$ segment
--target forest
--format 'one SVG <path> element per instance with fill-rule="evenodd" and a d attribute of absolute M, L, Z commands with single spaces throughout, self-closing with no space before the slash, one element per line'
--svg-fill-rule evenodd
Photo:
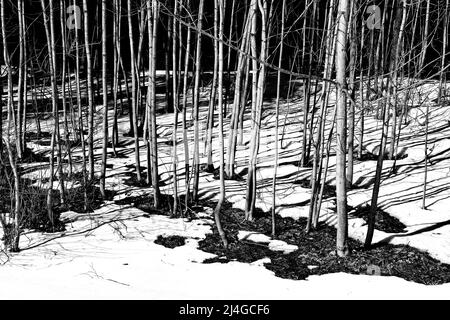
<path fill-rule="evenodd" d="M 257 293 L 259 277 L 288 297 L 289 285 L 302 298 L 302 285 L 295 281 L 285 287 L 277 281 L 332 277 L 352 294 L 377 295 L 361 290 L 370 280 L 380 278 L 378 285 L 396 289 L 391 294 L 423 295 L 422 284 L 440 289 L 429 293 L 438 297 L 450 293 L 450 93 L 448 83 L 449 0 L 109 0 L 0 0 L 1 57 L 0 232 L 0 269 L 8 270 L 0 278 L 5 281 L 21 265 L 51 266 L 41 279 L 56 271 L 69 277 L 67 270 L 86 269 L 87 283 L 70 278 L 82 293 L 83 285 L 95 287 L 101 280 L 104 296 L 122 296 L 124 291 L 160 297 L 161 290 L 138 285 L 140 277 L 158 282 L 168 277 L 157 263 L 170 263 L 180 275 L 190 270 L 194 275 L 223 273 L 215 297 L 226 293 L 234 269 L 244 278 L 248 267 L 261 275 L 250 278 L 242 296 Z M 190 294 L 170 286 L 163 295 L 202 297 L 206 279 Z M 118 261 L 132 260 L 140 266 L 128 270 L 106 266 L 108 253 Z M 313 292 L 321 293 L 328 286 L 312 282 Z M 145 276 L 144 262 L 152 270 Z M 111 275 L 101 275 L 94 265 Z M 112 283 L 120 289 L 108 291 Z M 24 275 L 23 286 L 31 285 Z"/>

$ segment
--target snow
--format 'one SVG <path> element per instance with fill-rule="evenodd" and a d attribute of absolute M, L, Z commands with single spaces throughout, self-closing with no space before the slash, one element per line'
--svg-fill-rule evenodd
<path fill-rule="evenodd" d="M 280 251 L 286 254 L 293 252 L 298 250 L 298 246 L 289 244 L 283 241 L 279 240 L 273 240 L 269 237 L 263 234 L 254 232 L 244 231 L 238 231 L 238 239 L 241 241 L 248 241 L 258 243 L 266 244 L 269 249 L 273 251 Z"/>
<path fill-rule="evenodd" d="M 23 252 L 11 256 L 10 262 L 1 267 L 0 280 L 2 284 L 0 299 L 47 299 L 52 298 L 65 299 L 231 299 L 317 299 L 339 298 L 344 299 L 439 298 L 445 298 L 450 289 L 450 284 L 428 287 L 393 277 L 382 277 L 363 275 L 350 275 L 341 273 L 310 277 L 305 281 L 296 281 L 277 278 L 262 265 L 269 262 L 268 258 L 249 264 L 236 262 L 204 264 L 200 262 L 213 256 L 196 248 L 199 239 L 212 230 L 199 219 L 188 223 L 182 219 L 172 219 L 162 216 L 143 217 L 141 211 L 124 208 L 100 214 L 96 223 L 88 220 L 74 221 L 63 236 L 29 234 L 22 239 Z M 168 249 L 153 242 L 159 234 L 180 234 L 189 238 L 185 246 Z"/>
<path fill-rule="evenodd" d="M 12 254 L 0 253 L 0 299 L 245 299 L 447 299 L 450 293 L 450 284 L 427 286 L 406 281 L 400 278 L 339 273 L 308 277 L 305 281 L 286 280 L 277 277 L 263 266 L 271 260 L 267 258 L 249 264 L 237 262 L 202 264 L 204 260 L 215 256 L 198 249 L 198 242 L 212 231 L 213 222 L 211 209 L 200 214 L 200 219 L 191 221 L 147 214 L 138 209 L 109 202 L 91 214 L 64 213 L 62 217 L 67 223 L 67 231 L 48 235 L 28 230 L 21 238 L 21 252 Z M 421 209 L 421 194 L 423 186 L 424 130 L 420 123 L 424 108 L 409 115 L 413 120 L 405 129 L 399 146 L 409 157 L 397 161 L 399 169 L 396 175 L 387 176 L 393 161 L 386 161 L 379 201 L 384 210 L 407 226 L 407 232 L 403 234 L 388 234 L 376 229 L 373 240 L 399 244 L 406 244 L 428 252 L 431 256 L 445 263 L 450 263 L 450 156 L 450 129 L 447 123 L 450 113 L 450 107 L 431 108 L 430 146 L 431 158 L 426 211 Z M 286 120 L 285 136 L 281 146 L 277 181 L 276 210 L 282 217 L 307 217 L 311 191 L 292 182 L 310 177 L 310 169 L 299 168 L 290 162 L 299 160 L 301 113 L 292 106 Z M 117 192 L 116 200 L 150 193 L 151 189 L 125 186 L 123 182 L 134 169 L 125 166 L 135 164 L 132 139 L 120 136 L 121 140 L 130 142 L 117 150 L 127 154 L 127 158 L 109 158 L 107 162 L 114 166 L 107 171 L 107 188 Z M 261 135 L 261 150 L 257 170 L 258 188 L 256 206 L 264 210 L 272 208 L 273 149 L 274 143 L 271 130 L 262 130 Z M 158 119 L 160 138 L 160 172 L 171 170 L 172 148 L 162 143 L 171 138 L 173 115 L 161 115 Z M 262 235 L 240 230 L 239 238 L 267 245 L 273 250 L 292 252 L 296 246 Z M 227 199 L 237 208 L 243 208 L 245 203 L 245 181 L 226 181 Z M 200 179 L 200 196 L 209 199 L 217 199 L 219 184 L 210 174 L 202 173 Z M 367 117 L 364 147 L 370 150 L 374 149 L 380 136 L 380 121 Z M 374 177 L 375 160 L 355 164 L 355 181 L 363 185 Z M 349 191 L 348 204 L 354 207 L 370 203 L 372 189 L 368 187 Z M 153 243 L 159 235 L 179 235 L 187 238 L 185 245 L 171 249 Z M 361 218 L 350 218 L 349 223 L 349 236 L 364 240 L 367 224 Z M 334 198 L 323 202 L 320 220 L 335 226 Z M 248 154 L 239 145 L 236 160 L 238 173 L 245 168 Z M 171 173 L 161 174 L 162 192 L 172 193 Z M 178 146 L 178 174 L 182 174 L 184 166 L 184 150 L 181 142 Z M 101 138 L 101 117 L 96 122 L 96 154 L 100 154 Z M 330 171 L 327 182 L 334 185 L 335 158 L 330 157 Z M 44 178 L 49 173 L 37 166 L 28 174 Z M 123 116 L 118 124 L 122 133 L 128 131 L 127 116 Z M 250 120 L 246 119 L 244 127 L 244 143 L 249 141 Z M 34 151 L 46 152 L 47 148 L 37 144 L 29 144 Z M 51 120 L 42 120 L 43 131 L 52 127 Z M 264 121 L 269 128 L 273 125 L 274 118 L 270 116 Z M 141 157 L 143 166 L 146 152 L 141 142 Z M 433 84 L 423 84 L 423 91 L 431 91 Z M 180 192 L 185 190 L 184 179 L 179 179 Z M 218 159 L 218 148 L 214 147 L 214 161 Z M 282 104 L 281 115 L 288 109 Z M 280 118 L 280 126 L 284 126 L 284 117 Z M 35 124 L 28 122 L 31 131 Z M 215 129 L 214 134 L 216 144 L 217 133 Z"/>

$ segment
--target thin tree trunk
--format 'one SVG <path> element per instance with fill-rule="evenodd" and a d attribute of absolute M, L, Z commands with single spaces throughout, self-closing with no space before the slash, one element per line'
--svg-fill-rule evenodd
<path fill-rule="evenodd" d="M 132 103 L 133 123 L 133 127 L 135 150 L 135 160 L 136 174 L 138 182 L 142 181 L 141 175 L 139 139 L 138 125 L 137 94 L 137 86 L 136 82 L 137 78 L 136 71 L 136 61 L 134 45 L 133 32 L 133 17 L 131 7 L 131 0 L 127 0 L 127 11 L 129 36 L 130 56 L 131 65 L 130 66 L 131 70 L 132 90 Z"/>
<path fill-rule="evenodd" d="M 215 103 L 217 92 L 218 87 L 217 83 L 218 79 L 219 59 L 219 54 L 218 31 L 219 7 L 215 2 L 214 13 L 214 38 L 213 42 L 214 46 L 214 58 L 213 79 L 212 81 L 210 98 L 207 123 L 206 153 L 207 155 L 207 172 L 214 172 L 213 155 L 213 148 L 212 144 L 213 140 L 214 116 Z"/>
<path fill-rule="evenodd" d="M 214 0 L 215 8 L 220 5 L 219 12 L 220 10 L 219 18 L 220 16 L 219 29 L 219 55 L 218 60 L 219 64 L 218 85 L 218 106 L 219 126 L 220 158 L 220 194 L 218 203 L 214 211 L 214 217 L 217 228 L 224 247 L 227 248 L 228 244 L 225 233 L 222 227 L 220 219 L 220 211 L 226 196 L 224 170 L 224 144 L 223 121 L 223 66 L 224 62 L 223 59 L 224 53 L 223 44 L 224 22 L 225 9 L 224 0 Z M 217 18 L 215 22 L 217 23 Z"/>
<path fill-rule="evenodd" d="M 72 162 L 72 155 L 70 141 L 70 135 L 69 131 L 67 110 L 66 91 L 66 77 L 67 73 L 66 71 L 67 63 L 66 58 L 67 54 L 66 41 L 66 14 L 65 16 L 66 8 L 64 0 L 60 0 L 60 19 L 61 31 L 62 53 L 63 51 L 62 60 L 61 82 L 62 98 L 63 111 L 64 123 L 64 135 L 65 145 L 68 157 L 69 172 L 69 176 L 72 176 L 73 165 Z M 71 89 L 71 85 L 69 83 L 69 90 Z"/>
<path fill-rule="evenodd" d="M 275 154 L 274 165 L 274 174 L 272 184 L 272 211 L 271 209 L 272 217 L 272 238 L 276 238 L 276 223 L 275 219 L 276 203 L 276 193 L 277 175 L 279 152 L 279 118 L 280 96 L 281 74 L 278 70 L 277 77 L 277 84 L 276 109 L 274 133 Z M 278 68 L 281 69 L 283 56 L 284 42 L 285 15 L 286 0 L 283 0 L 282 5 L 281 28 L 281 37 L 280 50 L 279 55 Z"/>
<path fill-rule="evenodd" d="M 118 124 L 118 92 L 120 83 L 119 82 L 119 72 L 120 64 L 119 60 L 120 50 L 120 37 L 121 31 L 120 27 L 121 15 L 121 0 L 114 0 L 113 4 L 114 10 L 114 23 L 113 30 L 114 52 L 113 57 L 114 61 L 113 82 L 113 112 L 112 139 L 112 146 L 116 155 L 116 147 L 119 143 Z"/>
<path fill-rule="evenodd" d="M 79 124 L 80 139 L 81 143 L 82 163 L 83 190 L 84 209 L 85 211 L 88 209 L 87 186 L 87 173 L 86 169 L 87 167 L 86 150 L 84 132 L 83 113 L 81 92 L 80 81 L 80 59 L 79 30 L 78 32 L 80 26 L 75 26 L 75 45 L 76 55 L 75 59 L 76 65 L 75 69 L 76 85 L 77 106 L 78 110 Z M 73 0 L 73 4 L 76 5 L 76 0 Z"/>
<path fill-rule="evenodd" d="M 22 116 L 23 96 L 22 96 L 24 77 L 24 73 L 26 79 L 26 66 L 24 54 L 24 44 L 25 40 L 24 35 L 23 21 L 24 17 L 23 8 L 22 4 L 23 0 L 18 0 L 17 3 L 18 12 L 19 32 L 19 71 L 18 69 L 19 77 L 17 89 L 17 117 L 16 115 L 17 122 L 15 125 L 17 132 L 16 146 L 17 156 L 20 160 L 22 157 L 22 121 L 21 123 Z"/>
<path fill-rule="evenodd" d="M 185 172 L 185 187 L 186 191 L 185 196 L 185 206 L 187 211 L 190 195 L 190 170 L 189 143 L 188 139 L 187 116 L 187 105 L 188 85 L 188 81 L 189 65 L 191 49 L 191 37 L 192 33 L 190 27 L 187 30 L 187 36 L 185 58 L 184 64 L 183 85 L 183 111 L 182 115 L 183 131 L 184 152 Z M 185 5 L 188 6 L 189 2 Z"/>
<path fill-rule="evenodd" d="M 320 179 L 322 166 L 323 144 L 324 146 L 323 140 L 325 123 L 329 98 L 330 83 L 324 81 L 322 88 L 320 104 L 320 110 L 318 114 L 318 126 L 314 140 L 313 135 L 314 126 L 313 122 L 314 118 L 314 109 L 311 118 L 311 131 L 310 136 L 314 143 L 313 165 L 311 177 L 311 196 L 309 212 L 306 228 L 306 232 L 310 232 L 312 223 L 314 216 L 320 214 L 317 210 L 317 197 L 320 186 Z M 328 79 L 331 75 L 333 64 L 333 58 L 335 54 L 336 47 L 335 43 L 337 28 L 333 23 L 333 12 L 335 5 L 334 0 L 329 1 L 328 17 L 328 21 L 325 25 L 327 29 L 324 70 L 324 77 Z"/>
<path fill-rule="evenodd" d="M 378 196 L 380 187 L 383 164 L 385 153 L 388 130 L 389 125 L 388 124 L 389 120 L 388 118 L 391 100 L 390 90 L 391 80 L 388 85 L 387 106 L 384 102 L 382 110 L 383 117 L 382 121 L 382 131 L 380 147 L 377 163 L 372 195 L 370 212 L 368 222 L 368 230 L 366 236 L 364 247 L 368 250 L 371 245 L 375 226 L 376 212 L 378 208 Z M 395 20 L 396 38 L 394 41 L 395 50 L 391 57 L 390 70 L 393 74 L 392 78 L 396 79 L 398 52 L 399 52 L 405 25 L 406 15 L 406 3 L 403 1 L 398 1 L 404 4 L 401 7 L 398 3 L 397 14 Z M 403 11 L 403 15 L 401 15 Z"/>
<path fill-rule="evenodd" d="M 173 18 L 172 21 L 172 36 L 171 34 L 172 42 L 172 92 L 174 115 L 174 120 L 172 138 L 173 148 L 172 153 L 173 151 L 172 171 L 173 177 L 173 198 L 174 198 L 172 215 L 175 216 L 178 214 L 178 188 L 177 165 L 178 160 L 177 149 L 177 139 L 179 106 L 178 81 L 179 74 L 178 70 L 177 55 L 178 50 L 177 41 L 177 19 Z M 177 17 L 178 15 L 178 0 L 174 0 L 174 16 Z"/>
<path fill-rule="evenodd" d="M 196 58 L 195 65 L 195 77 L 193 103 L 193 110 L 194 132 L 194 147 L 193 170 L 193 201 L 196 202 L 198 201 L 199 182 L 200 165 L 199 138 L 199 111 L 200 89 L 200 81 L 202 46 L 202 36 L 200 32 L 203 26 L 203 20 L 204 0 L 200 0 L 199 6 L 197 26 Z"/>
<path fill-rule="evenodd" d="M 238 57 L 235 79 L 235 88 L 234 93 L 233 108 L 230 121 L 230 127 L 229 131 L 227 152 L 226 169 L 226 174 L 228 178 L 232 178 L 235 174 L 235 158 L 237 139 L 237 128 L 240 116 L 240 112 L 245 108 L 246 97 L 245 96 L 248 74 L 249 59 L 243 53 L 248 46 L 248 39 L 251 23 L 251 17 L 249 14 L 246 19 L 243 36 L 241 42 L 240 50 Z M 242 77 L 246 77 L 244 80 L 244 85 L 242 85 Z M 241 97 L 242 91 L 245 91 Z M 243 73 L 243 70 L 248 71 Z"/>
<path fill-rule="evenodd" d="M 12 243 L 10 243 L 10 251 L 16 252 L 19 251 L 20 223 L 20 205 L 21 201 L 20 194 L 20 177 L 18 173 L 17 161 L 14 159 L 13 152 L 10 145 L 10 134 L 11 126 L 14 126 L 13 121 L 13 114 L 14 116 L 12 90 L 13 86 L 12 81 L 12 73 L 11 62 L 8 47 L 8 43 L 6 34 L 5 13 L 5 7 L 4 0 L 0 0 L 0 16 L 3 47 L 3 54 L 4 62 L 6 66 L 8 81 L 7 119 L 7 126 L 6 139 L 2 129 L 2 139 L 5 143 L 7 149 L 9 161 L 13 172 L 14 182 L 14 213 L 10 213 L 14 216 L 13 227 L 13 236 Z M 4 224 L 3 219 L 1 224 Z"/>
<path fill-rule="evenodd" d="M 28 93 L 28 56 L 27 52 L 28 50 L 27 31 L 27 27 L 25 15 L 25 5 L 24 1 L 21 1 L 22 9 L 22 27 L 23 31 L 22 32 L 24 39 L 23 43 L 24 57 L 24 64 L 23 68 L 24 72 L 23 89 L 23 100 L 22 127 L 22 135 L 21 139 L 22 145 L 22 151 L 25 152 L 26 150 L 26 130 L 27 120 L 26 122 L 27 115 Z"/>
<path fill-rule="evenodd" d="M 159 9 L 160 3 L 156 0 L 152 0 L 152 5 L 153 29 L 151 30 L 149 23 L 149 42 L 152 42 L 152 48 L 151 55 L 149 55 L 149 61 L 151 61 L 150 77 L 149 86 L 152 87 L 148 89 L 152 96 L 149 96 L 150 104 L 150 117 L 149 122 L 151 129 L 150 138 L 151 136 L 151 157 L 152 183 L 154 199 L 154 207 L 159 208 L 160 195 L 158 165 L 157 131 L 156 116 L 156 93 L 155 89 L 156 67 L 156 55 L 157 33 L 157 27 L 159 16 Z M 147 2 L 148 7 L 151 2 Z"/>
<path fill-rule="evenodd" d="M 360 71 L 359 89 L 360 105 L 360 127 L 358 149 L 358 158 L 362 160 L 363 152 L 364 133 L 365 117 L 365 110 L 364 87 L 364 78 L 363 57 L 364 57 L 363 53 L 364 45 L 365 25 L 365 21 L 361 21 L 361 32 L 360 55 L 360 59 L 359 63 Z M 373 43 L 373 33 L 372 31 L 371 42 L 371 52 L 370 57 L 372 57 Z M 370 83 L 370 72 L 371 68 L 369 61 L 369 66 L 368 77 Z M 370 84 L 369 82 L 369 86 L 367 91 L 369 92 Z"/>
<path fill-rule="evenodd" d="M 351 21 L 348 26 L 349 30 L 350 44 L 350 54 L 349 67 L 350 71 L 349 82 L 349 87 L 348 89 L 351 101 L 355 101 L 355 97 L 356 85 L 355 86 L 356 78 L 355 76 L 356 72 L 356 57 L 357 53 L 356 30 L 356 24 L 357 26 L 356 18 L 351 18 L 355 15 L 356 17 L 357 4 L 355 0 L 352 5 L 350 3 L 351 9 L 350 19 Z M 355 113 L 356 111 L 354 103 L 350 103 L 348 110 L 348 130 L 347 149 L 348 147 L 347 156 L 347 168 L 346 172 L 347 186 L 348 189 L 351 189 L 353 185 L 354 161 L 354 148 L 355 126 Z"/>
<path fill-rule="evenodd" d="M 106 198 L 106 188 L 105 184 L 106 176 L 107 156 L 108 138 L 108 100 L 107 77 L 107 32 L 106 28 L 107 8 L 106 0 L 102 0 L 102 83 L 103 105 L 103 133 L 102 156 L 102 164 L 100 178 L 100 190 L 101 194 L 104 199 Z"/>
<path fill-rule="evenodd" d="M 83 0 L 84 31 L 85 50 L 87 66 L 87 82 L 88 102 L 89 106 L 88 125 L 88 149 L 89 171 L 89 180 L 92 181 L 94 180 L 94 99 L 93 92 L 92 69 L 91 46 L 89 42 L 89 16 L 88 11 L 87 0 Z"/>
<path fill-rule="evenodd" d="M 264 0 L 257 5 L 257 0 L 252 0 L 253 9 L 251 9 L 254 15 L 253 17 L 252 36 L 252 53 L 256 54 L 256 13 L 258 5 L 261 12 L 261 36 L 260 61 L 262 62 L 258 67 L 258 63 L 253 59 L 253 70 L 254 74 L 253 87 L 253 96 L 254 102 L 252 102 L 252 134 L 250 148 L 247 183 L 245 213 L 245 219 L 249 221 L 253 221 L 253 214 L 255 209 L 257 182 L 256 176 L 257 164 L 257 158 L 259 150 L 261 123 L 261 118 L 262 114 L 266 67 L 265 63 L 266 59 L 268 41 L 267 26 L 267 0 Z"/>
<path fill-rule="evenodd" d="M 47 14 L 47 5 L 45 4 L 45 0 L 41 0 L 41 4 L 43 12 L 44 24 L 47 41 L 49 56 L 49 62 L 51 83 L 52 99 L 52 110 L 54 121 L 54 127 L 52 133 L 50 151 L 49 186 L 47 193 L 47 209 L 49 218 L 53 227 L 55 223 L 53 212 L 53 194 L 54 172 L 54 160 L 55 142 L 57 138 L 59 123 L 57 100 L 57 94 L 55 66 L 56 60 L 54 56 L 55 52 L 54 41 L 53 16 L 53 0 L 49 0 L 50 18 Z M 49 19 L 50 21 L 50 27 L 49 24 Z"/>
<path fill-rule="evenodd" d="M 344 89 L 346 86 L 346 59 L 347 27 L 349 7 L 349 0 L 340 0 L 338 10 L 338 32 L 336 40 L 336 81 L 338 86 L 337 91 L 337 107 L 336 151 L 337 156 L 336 163 L 336 184 L 337 206 L 337 232 L 336 249 L 338 257 L 344 257 L 349 254 L 348 241 L 347 201 L 346 180 L 346 135 L 347 131 L 346 120 L 347 98 Z"/>
<path fill-rule="evenodd" d="M 170 42 L 171 44 L 172 30 L 173 22 L 174 18 L 170 16 L 167 16 L 167 40 L 164 44 L 165 58 L 165 80 L 166 102 L 166 113 L 173 113 L 173 97 L 171 97 L 171 92 L 173 92 L 171 87 L 170 74 L 170 55 L 171 47 Z"/>
<path fill-rule="evenodd" d="M 439 89 L 438 104 L 441 105 L 443 95 L 446 94 L 444 87 L 444 85 L 446 78 L 446 73 L 445 68 L 447 59 L 446 58 L 447 53 L 448 35 L 449 15 L 449 11 L 450 1 L 446 0 L 446 4 L 444 14 L 444 21 L 443 26 L 444 30 L 443 35 L 443 43 L 442 50 L 441 67 L 440 76 Z"/>

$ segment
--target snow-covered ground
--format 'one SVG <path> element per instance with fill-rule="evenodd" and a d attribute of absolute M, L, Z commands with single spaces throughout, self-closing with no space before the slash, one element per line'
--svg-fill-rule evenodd
<path fill-rule="evenodd" d="M 213 256 L 197 249 L 198 242 L 211 232 L 213 224 L 210 209 L 202 214 L 202 219 L 190 221 L 150 215 L 130 206 L 120 206 L 111 201 L 93 213 L 82 215 L 71 212 L 62 215 L 68 222 L 66 232 L 45 234 L 29 231 L 22 236 L 20 246 L 23 250 L 16 254 L 0 254 L 0 299 L 69 298 L 174 299 L 362 299 L 370 298 L 381 299 L 447 299 L 450 295 L 450 284 L 427 286 L 406 281 L 399 278 L 338 273 L 311 277 L 304 281 L 286 280 L 277 277 L 263 266 L 261 261 L 249 264 L 239 262 L 202 264 L 203 260 Z M 409 157 L 397 161 L 398 173 L 387 177 L 392 161 L 386 161 L 379 202 L 383 209 L 407 226 L 407 233 L 389 234 L 376 230 L 373 240 L 408 245 L 424 250 L 440 261 L 450 264 L 450 146 L 449 107 L 430 107 L 430 134 L 431 164 L 429 168 L 427 210 L 420 209 L 423 184 L 424 137 L 423 114 L 424 106 L 411 111 L 409 125 L 404 128 L 399 146 Z M 298 101 L 293 101 L 285 121 L 284 114 L 288 109 L 287 104 L 282 104 L 280 126 L 286 125 L 278 172 L 277 203 L 285 205 L 277 209 L 281 216 L 299 217 L 307 215 L 308 205 L 301 204 L 310 199 L 310 191 L 292 182 L 309 176 L 310 169 L 300 168 L 291 163 L 298 160 L 301 147 L 301 115 Z M 123 184 L 134 164 L 133 143 L 121 148 L 128 158 L 109 158 L 107 162 L 114 166 L 107 171 L 107 187 L 117 192 L 115 200 L 150 192 L 149 188 L 130 187 Z M 257 177 L 259 182 L 257 206 L 264 210 L 270 209 L 274 137 L 271 128 L 262 131 Z M 158 121 L 160 174 L 164 192 L 171 193 L 171 147 L 163 142 L 172 139 L 173 114 L 159 116 Z M 243 208 L 245 194 L 245 181 L 227 181 L 227 199 L 236 207 Z M 202 172 L 200 182 L 200 196 L 206 199 L 214 199 L 219 193 L 218 181 L 209 174 Z M 375 161 L 367 161 L 355 164 L 355 181 L 362 186 L 374 177 Z M 380 135 L 380 121 L 367 117 L 364 147 L 370 150 L 376 145 Z M 181 235 L 188 239 L 184 246 L 171 249 L 153 243 L 158 235 Z M 371 186 L 349 191 L 349 205 L 355 206 L 370 203 Z M 352 217 L 349 222 L 349 236 L 364 240 L 366 225 L 362 219 Z M 321 219 L 333 225 L 335 221 L 333 198 L 323 204 Z M 263 127 L 273 127 L 274 117 L 273 104 L 267 103 L 263 116 Z M 237 154 L 237 173 L 246 167 L 246 147 L 239 146 Z M 180 130 L 178 137 L 179 174 L 182 173 L 184 153 Z M 101 119 L 97 118 L 97 152 L 101 152 Z M 250 140 L 250 123 L 248 118 L 245 123 L 244 144 Z M 331 156 L 329 182 L 333 184 L 335 159 Z M 127 117 L 120 119 L 120 131 L 128 131 Z M 29 144 L 36 151 L 42 151 L 46 148 L 37 144 Z M 425 84 L 422 91 L 432 91 L 433 85 Z M 141 157 L 143 164 L 146 152 L 142 142 Z M 43 126 L 44 130 L 52 125 L 48 120 Z M 206 121 L 206 112 L 202 112 L 203 126 Z M 35 171 L 37 175 L 45 176 L 45 172 Z M 184 189 L 183 181 L 180 177 L 180 187 Z"/>

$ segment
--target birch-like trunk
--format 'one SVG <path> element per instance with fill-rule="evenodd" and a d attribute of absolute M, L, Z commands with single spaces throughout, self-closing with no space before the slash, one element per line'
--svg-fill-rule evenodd
<path fill-rule="evenodd" d="M 337 84 L 336 121 L 336 178 L 337 212 L 337 231 L 336 248 L 338 257 L 346 257 L 349 253 L 348 240 L 347 196 L 346 183 L 346 143 L 347 127 L 346 123 L 347 99 L 344 89 L 346 88 L 346 61 L 347 39 L 347 33 L 349 4 L 348 0 L 339 0 L 338 13 L 338 31 L 336 41 L 336 80 Z"/>

